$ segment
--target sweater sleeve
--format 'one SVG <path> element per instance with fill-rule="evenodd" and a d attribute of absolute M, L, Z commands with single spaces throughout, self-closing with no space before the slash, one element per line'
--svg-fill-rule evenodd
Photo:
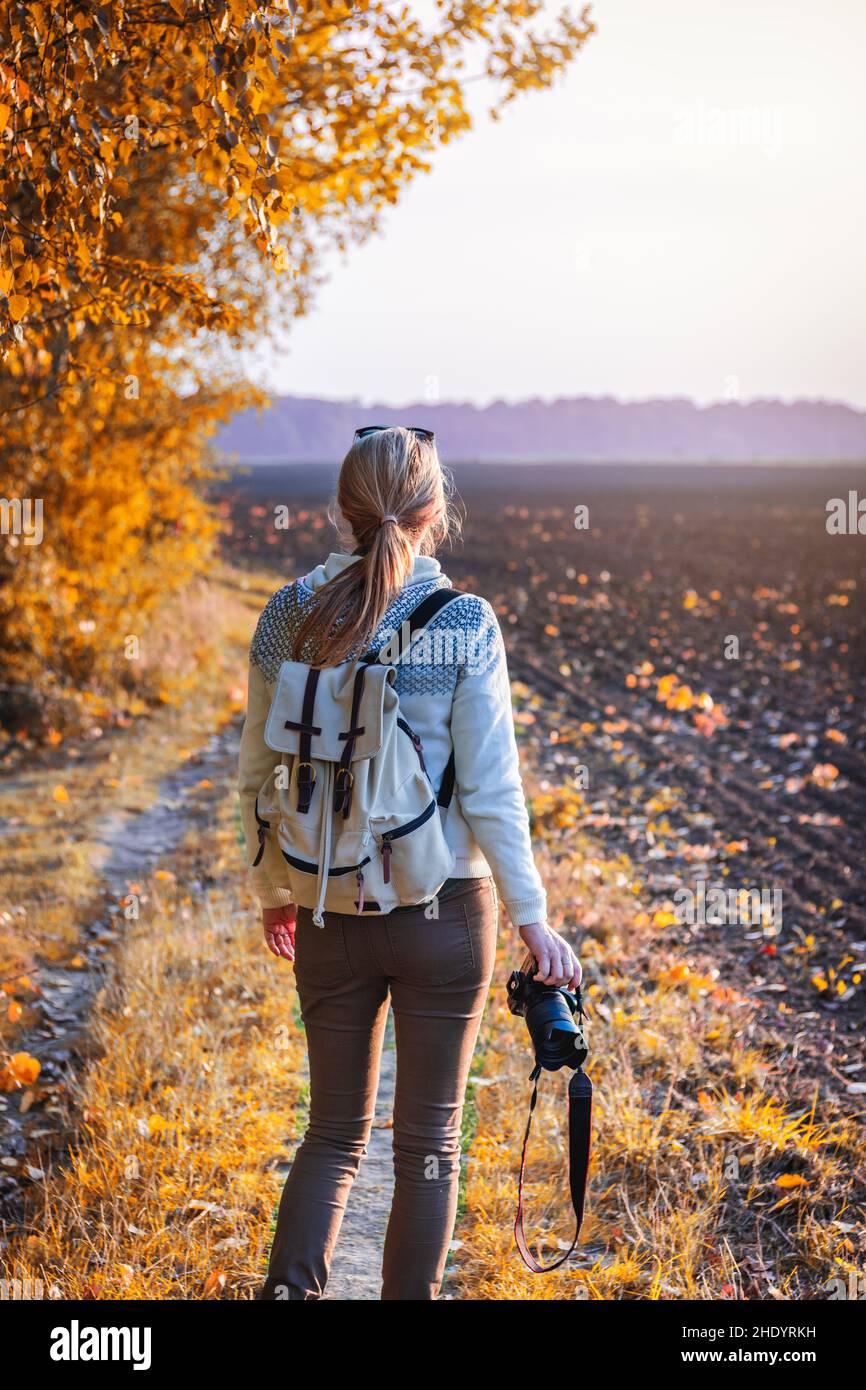
<path fill-rule="evenodd" d="M 494 880 L 515 927 L 546 919 L 546 894 L 532 855 L 528 816 L 521 780 L 504 643 L 495 614 L 486 600 L 474 599 L 482 608 L 481 624 L 459 672 L 451 713 L 451 735 L 454 752 L 456 787 L 460 808 L 493 872 Z"/>
<path fill-rule="evenodd" d="M 265 780 L 280 761 L 280 755 L 268 747 L 264 739 L 264 729 L 270 706 L 270 692 L 263 673 L 254 660 L 250 661 L 247 711 L 240 744 L 238 788 L 248 864 L 252 867 L 259 850 L 258 827 L 256 816 L 256 798 Z M 292 902 L 286 866 L 274 834 L 264 836 L 262 856 L 257 866 L 251 868 L 253 883 L 263 907 L 281 906 Z"/>

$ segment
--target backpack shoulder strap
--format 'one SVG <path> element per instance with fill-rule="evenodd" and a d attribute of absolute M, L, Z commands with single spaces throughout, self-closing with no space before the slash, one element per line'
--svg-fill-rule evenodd
<path fill-rule="evenodd" d="M 398 654 L 396 660 L 401 660 L 416 637 L 420 635 L 435 615 L 456 598 L 463 597 L 462 592 L 451 588 L 441 588 L 434 591 L 421 600 L 404 620 L 398 635 Z M 366 664 L 378 664 L 381 647 L 371 649 L 359 659 Z"/>
<path fill-rule="evenodd" d="M 399 661 L 405 655 L 414 639 L 423 631 L 434 616 L 455 599 L 463 596 L 462 591 L 451 588 L 441 588 L 434 591 L 418 603 L 402 626 L 399 636 Z M 452 799 L 455 786 L 455 757 L 452 749 L 442 777 L 437 795 L 437 803 L 441 811 L 446 811 Z M 373 664 L 379 662 L 379 649 L 372 649 L 361 658 L 362 663 Z"/>

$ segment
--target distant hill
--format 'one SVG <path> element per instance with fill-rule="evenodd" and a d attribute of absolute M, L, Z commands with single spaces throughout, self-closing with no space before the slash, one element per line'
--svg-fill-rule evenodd
<path fill-rule="evenodd" d="M 788 404 L 775 400 L 723 403 L 702 407 L 685 398 L 624 402 L 611 398 L 574 397 L 545 402 L 537 398 L 516 403 L 497 402 L 485 407 L 459 403 L 417 404 L 398 408 L 382 405 L 363 407 L 357 402 L 274 396 L 271 407 L 261 414 L 252 410 L 238 415 L 218 434 L 217 447 L 242 461 L 337 462 L 344 456 L 356 427 L 366 423 L 407 423 L 434 428 L 441 456 L 449 462 L 721 462 L 866 462 L 866 413 L 839 403 L 804 400 Z"/>

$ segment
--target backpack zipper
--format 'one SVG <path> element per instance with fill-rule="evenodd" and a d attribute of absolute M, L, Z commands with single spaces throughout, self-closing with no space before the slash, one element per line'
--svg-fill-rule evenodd
<path fill-rule="evenodd" d="M 398 716 L 397 723 L 399 728 L 403 730 L 410 738 L 413 743 L 416 752 L 419 759 L 421 769 L 426 775 L 427 771 L 423 756 L 423 746 L 420 737 L 403 718 Z"/>
<path fill-rule="evenodd" d="M 289 864 L 302 871 L 314 874 L 318 874 L 318 864 L 301 859 L 282 850 L 283 855 Z M 370 860 L 369 854 L 358 864 L 339 867 L 331 867 L 328 871 L 328 876 L 339 876 L 351 873 L 358 873 Z"/>
<path fill-rule="evenodd" d="M 381 845 L 380 849 L 383 863 L 383 879 L 384 883 L 390 883 L 391 876 L 390 872 L 392 841 L 411 832 L 427 821 L 436 812 L 436 802 L 434 798 L 422 813 L 410 821 L 380 835 Z"/>

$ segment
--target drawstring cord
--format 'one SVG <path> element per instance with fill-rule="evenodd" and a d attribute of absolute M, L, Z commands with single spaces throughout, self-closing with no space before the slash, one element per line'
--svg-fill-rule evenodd
<path fill-rule="evenodd" d="M 322 816 L 319 845 L 317 879 L 318 900 L 312 919 L 314 924 L 321 928 L 325 926 L 323 911 L 327 890 L 332 842 L 332 807 L 334 772 L 333 763 L 325 762 L 325 783 L 322 794 Z"/>

